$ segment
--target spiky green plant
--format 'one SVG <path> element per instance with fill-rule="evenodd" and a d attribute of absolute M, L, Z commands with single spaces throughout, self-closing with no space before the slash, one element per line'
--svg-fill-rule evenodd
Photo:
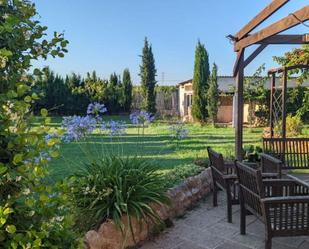
<path fill-rule="evenodd" d="M 146 161 L 136 157 L 130 157 L 124 158 L 112 156 L 107 157 L 87 165 L 80 169 L 71 179 L 71 189 L 77 209 L 77 214 L 79 227 L 84 231 L 90 229 L 95 228 L 108 219 L 112 219 L 118 228 L 124 233 L 124 225 L 121 220 L 122 215 L 127 215 L 129 227 L 134 240 L 132 229 L 132 218 L 135 218 L 140 225 L 142 221 L 150 221 L 154 223 L 159 223 L 160 219 L 158 215 L 151 205 L 152 203 L 163 204 L 168 204 L 168 198 L 165 193 L 164 182 L 164 178 L 158 172 L 158 167 Z"/>

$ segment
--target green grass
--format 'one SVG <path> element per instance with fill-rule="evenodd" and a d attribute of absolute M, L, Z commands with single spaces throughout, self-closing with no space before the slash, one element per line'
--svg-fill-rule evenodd
<path fill-rule="evenodd" d="M 60 179 L 75 171 L 77 167 L 88 161 L 87 158 L 99 157 L 103 154 L 118 153 L 123 156 L 134 155 L 138 155 L 159 165 L 163 171 L 168 171 L 181 165 L 190 164 L 196 159 L 207 159 L 207 153 L 206 148 L 209 146 L 222 153 L 227 157 L 232 157 L 234 153 L 234 129 L 229 127 L 225 128 L 215 128 L 208 126 L 202 127 L 198 125 L 188 124 L 189 136 L 177 145 L 176 142 L 172 142 L 170 137 L 169 126 L 166 122 L 156 122 L 145 129 L 145 134 L 142 138 L 138 136 L 137 128 L 129 125 L 125 136 L 118 138 L 112 140 L 108 137 L 97 134 L 94 134 L 87 138 L 87 142 L 64 144 L 61 147 L 61 157 L 52 161 L 51 166 L 53 176 Z M 244 140 L 245 144 L 261 145 L 262 129 L 258 128 L 250 129 L 245 127 L 244 132 Z M 61 117 L 56 117 L 52 119 L 51 126 L 58 127 L 61 123 Z M 129 124 L 127 117 L 116 116 L 117 119 L 125 120 Z M 111 118 L 115 119 L 115 117 L 106 117 L 106 120 Z"/>

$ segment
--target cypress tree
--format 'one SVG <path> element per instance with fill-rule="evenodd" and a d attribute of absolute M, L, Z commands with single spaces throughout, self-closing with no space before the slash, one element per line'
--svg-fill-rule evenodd
<path fill-rule="evenodd" d="M 207 93 L 207 104 L 208 114 L 212 122 L 214 126 L 217 120 L 217 116 L 219 103 L 219 92 L 217 78 L 217 73 L 218 69 L 216 64 L 214 62 L 213 66 L 212 71 L 209 82 L 209 87 Z"/>
<path fill-rule="evenodd" d="M 209 68 L 209 59 L 208 54 L 203 43 L 202 45 L 199 40 L 195 52 L 194 74 L 193 77 L 193 89 L 194 95 L 193 93 L 192 113 L 193 119 L 201 123 L 205 123 L 207 118 L 207 95 L 209 75 L 210 75 Z"/>
<path fill-rule="evenodd" d="M 142 52 L 142 63 L 140 66 L 140 72 L 139 76 L 141 77 L 141 85 L 143 97 L 143 103 L 142 105 L 143 109 L 152 114 L 156 113 L 156 105 L 155 101 L 156 97 L 155 90 L 156 83 L 157 83 L 155 78 L 156 76 L 155 60 L 152 51 L 152 47 L 148 42 L 147 38 L 145 38 L 143 51 Z"/>
<path fill-rule="evenodd" d="M 114 113 L 118 111 L 119 111 L 119 85 L 118 87 L 119 82 L 118 75 L 117 77 L 116 73 L 114 73 L 110 75 L 110 79 L 107 88 L 109 89 L 107 90 L 108 96 L 108 101 L 107 108 L 110 113 Z"/>
<path fill-rule="evenodd" d="M 124 111 L 129 112 L 130 112 L 131 105 L 132 101 L 132 85 L 131 78 L 130 74 L 129 69 L 125 69 L 123 73 L 123 79 L 122 77 L 123 85 L 122 89 L 123 91 L 123 103 Z"/>

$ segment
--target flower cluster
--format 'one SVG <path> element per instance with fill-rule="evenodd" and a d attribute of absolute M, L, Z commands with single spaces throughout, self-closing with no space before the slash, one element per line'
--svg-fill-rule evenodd
<path fill-rule="evenodd" d="M 151 123 L 154 119 L 154 115 L 152 115 L 145 111 L 138 111 L 130 114 L 130 119 L 133 124 L 138 125 L 142 124 L 143 125 L 149 123 Z"/>
<path fill-rule="evenodd" d="M 170 126 L 169 129 L 171 132 L 171 137 L 174 139 L 180 140 L 185 138 L 187 137 L 189 133 L 188 129 L 186 129 L 184 123 L 182 122 L 177 122 L 179 123 Z"/>
<path fill-rule="evenodd" d="M 55 132 L 50 132 L 46 134 L 45 138 L 45 142 L 48 143 L 51 139 L 56 138 L 58 138 L 59 137 L 57 133 Z"/>
<path fill-rule="evenodd" d="M 125 134 L 126 132 L 126 123 L 123 121 L 115 121 L 111 120 L 109 124 L 110 128 L 109 132 L 110 136 L 120 136 Z"/>
<path fill-rule="evenodd" d="M 40 152 L 40 154 L 36 157 L 34 158 L 34 162 L 35 164 L 39 164 L 44 160 L 50 161 L 51 159 L 51 157 L 49 153 L 47 152 Z"/>
<path fill-rule="evenodd" d="M 87 115 L 93 117 L 97 118 L 101 116 L 103 113 L 107 112 L 107 109 L 104 104 L 101 104 L 97 102 L 93 102 L 95 103 L 90 103 L 87 108 Z"/>
<path fill-rule="evenodd" d="M 87 135 L 92 133 L 95 129 L 97 123 L 95 119 L 90 116 L 80 117 L 82 116 L 70 116 L 68 117 L 64 117 L 62 124 L 62 128 L 66 129 L 66 132 L 63 138 L 64 143 L 65 142 L 69 142 L 73 140 L 79 140 L 83 138 Z"/>

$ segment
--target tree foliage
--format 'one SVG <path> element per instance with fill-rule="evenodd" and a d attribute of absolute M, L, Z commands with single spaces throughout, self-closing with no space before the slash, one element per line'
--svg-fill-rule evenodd
<path fill-rule="evenodd" d="M 106 103 L 108 109 L 110 113 L 114 113 L 118 111 L 119 111 L 120 107 L 118 104 L 121 103 L 122 105 L 122 103 L 118 101 L 121 101 L 120 96 L 121 98 L 121 84 L 120 80 L 116 74 L 117 73 L 114 73 L 110 75 L 110 79 L 107 86 L 108 98 L 108 103 Z"/>
<path fill-rule="evenodd" d="M 207 93 L 207 104 L 208 114 L 213 124 L 214 125 L 215 125 L 217 117 L 219 102 L 219 91 L 217 77 L 217 73 L 218 69 L 216 64 L 213 64 L 212 72 L 210 76 L 209 85 L 209 87 Z"/>
<path fill-rule="evenodd" d="M 245 101 L 249 104 L 248 117 L 249 124 L 252 126 L 254 123 L 256 116 L 256 104 L 259 108 L 258 113 L 259 120 L 258 121 L 259 125 L 265 125 L 269 115 L 269 99 L 268 101 L 269 92 L 265 86 L 267 81 L 267 77 L 262 75 L 265 70 L 265 66 L 264 64 L 259 67 L 251 77 L 245 77 L 244 82 L 244 97 Z"/>
<path fill-rule="evenodd" d="M 309 65 L 309 45 L 307 44 L 308 45 L 304 45 L 300 48 L 293 49 L 292 51 L 287 52 L 282 56 L 274 56 L 273 59 L 279 64 L 283 66 L 305 65 Z M 299 74 L 298 80 L 302 83 L 304 80 L 309 79 L 309 70 L 307 69 L 297 69 L 289 71 L 290 75 L 297 74 Z"/>
<path fill-rule="evenodd" d="M 308 88 L 298 86 L 294 89 L 289 91 L 289 96 L 288 100 L 287 105 L 288 112 L 292 113 L 294 115 L 296 114 L 306 121 L 309 120 L 309 113 L 308 109 L 309 105 L 309 97 Z M 293 49 L 292 51 L 287 52 L 282 56 L 274 56 L 273 59 L 279 64 L 283 66 L 305 65 L 309 65 L 309 44 L 304 45 L 300 48 Z M 298 80 L 300 84 L 309 79 L 309 69 L 296 69 L 289 71 L 289 76 L 296 75 Z"/>
<path fill-rule="evenodd" d="M 207 94 L 209 79 L 210 72 L 209 67 L 209 59 L 208 54 L 205 48 L 205 46 L 198 41 L 195 52 L 194 74 L 193 77 L 193 92 L 192 115 L 195 121 L 197 121 L 201 123 L 205 123 L 208 115 L 207 112 Z"/>
<path fill-rule="evenodd" d="M 125 69 L 123 73 L 122 81 L 123 87 L 123 103 L 124 111 L 129 112 L 130 112 L 131 108 L 132 98 L 132 83 L 129 69 Z"/>
<path fill-rule="evenodd" d="M 77 248 L 72 227 L 72 217 L 68 210 L 69 203 L 68 198 L 63 192 L 60 184 L 51 184 L 48 180 L 48 170 L 47 165 L 49 157 L 57 157 L 59 153 L 57 145 L 61 142 L 56 135 L 46 140 L 49 129 L 46 125 L 49 121 L 46 108 L 40 111 L 43 121 L 36 129 L 32 127 L 33 118 L 31 114 L 33 103 L 39 99 L 38 94 L 34 91 L 35 87 L 34 75 L 39 76 L 43 74 L 39 69 L 35 69 L 31 72 L 31 62 L 42 58 L 46 59 L 49 55 L 53 57 L 63 57 L 66 52 L 68 41 L 64 39 L 63 35 L 56 32 L 51 40 L 44 39 L 47 27 L 41 25 L 37 20 L 37 14 L 34 4 L 26 0 L 17 1 L 1 1 L 0 6 L 0 87 L 0 248 Z M 57 76 L 53 76 L 55 81 Z"/>
<path fill-rule="evenodd" d="M 140 70 L 141 84 L 143 95 L 143 109 L 150 113 L 156 113 L 156 105 L 155 100 L 156 96 L 155 91 L 156 81 L 155 76 L 156 78 L 156 73 L 155 62 L 152 50 L 152 47 L 148 42 L 147 38 L 145 38 L 144 45 L 142 52 L 141 59 L 142 57 L 142 63 L 140 66 Z"/>
<path fill-rule="evenodd" d="M 104 103 L 107 107 L 110 113 L 128 112 L 130 110 L 125 108 L 125 101 L 132 101 L 127 97 L 132 95 L 132 83 L 127 85 L 121 84 L 120 78 L 115 73 L 111 75 L 110 81 L 98 77 L 96 72 L 88 73 L 85 78 L 77 74 L 73 73 L 64 77 L 56 74 L 48 68 L 43 68 L 44 73 L 38 77 L 36 77 L 36 81 L 35 92 L 41 96 L 39 101 L 36 102 L 34 110 L 37 114 L 40 108 L 46 108 L 54 115 L 76 115 L 85 114 L 85 111 L 89 103 L 94 102 Z"/>

